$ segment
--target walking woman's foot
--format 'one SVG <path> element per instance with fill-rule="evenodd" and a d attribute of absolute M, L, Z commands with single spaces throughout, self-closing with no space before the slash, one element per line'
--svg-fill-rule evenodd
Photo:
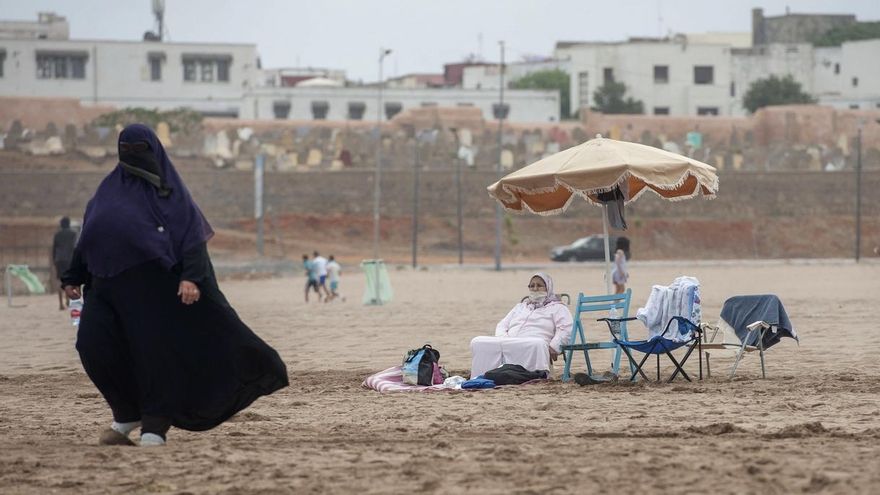
<path fill-rule="evenodd" d="M 152 433 L 142 433 L 140 441 L 140 446 L 145 447 L 160 446 L 164 446 L 166 442 L 164 438 L 158 434 Z"/>
<path fill-rule="evenodd" d="M 100 433 L 98 444 L 108 446 L 112 445 L 134 446 L 135 444 L 129 437 L 111 428 L 107 428 Z"/>
<path fill-rule="evenodd" d="M 141 421 L 123 422 L 112 421 L 111 427 L 101 432 L 99 439 L 99 445 L 127 445 L 132 446 L 136 444 L 129 438 L 130 433 L 141 425 Z"/>

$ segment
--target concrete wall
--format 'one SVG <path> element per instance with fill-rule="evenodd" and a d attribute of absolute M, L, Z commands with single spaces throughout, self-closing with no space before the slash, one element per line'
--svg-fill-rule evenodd
<path fill-rule="evenodd" d="M 75 98 L 85 103 L 167 109 L 186 106 L 205 112 L 237 115 L 244 92 L 255 86 L 258 79 L 256 45 L 226 44 L 166 43 L 111 41 L 61 40 L 0 40 L 0 48 L 6 51 L 4 77 L 0 78 L 0 95 L 27 97 L 62 97 Z M 37 77 L 37 52 L 77 53 L 86 56 L 85 79 L 42 79 Z M 182 57 L 186 54 L 230 57 L 229 81 L 184 81 Z M 151 55 L 161 57 L 161 80 L 151 80 L 149 59 Z"/>

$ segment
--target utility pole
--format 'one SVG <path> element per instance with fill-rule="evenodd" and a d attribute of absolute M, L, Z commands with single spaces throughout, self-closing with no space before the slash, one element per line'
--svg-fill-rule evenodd
<path fill-rule="evenodd" d="M 458 233 L 458 259 L 459 265 L 463 265 L 463 222 L 462 199 L 462 184 L 461 179 L 462 159 L 457 157 L 456 162 L 456 179 L 457 201 L 457 211 Z"/>
<path fill-rule="evenodd" d="M 862 126 L 860 122 L 858 130 L 856 148 L 857 153 L 856 172 L 856 214 L 855 251 L 855 259 L 858 263 L 860 259 L 861 233 L 861 186 L 862 164 Z"/>
<path fill-rule="evenodd" d="M 254 170 L 254 199 L 255 197 L 254 213 L 257 225 L 257 234 L 256 245 L 258 255 L 262 257 L 264 253 L 264 176 L 265 154 L 260 153 L 255 157 Z"/>
<path fill-rule="evenodd" d="M 380 293 L 379 268 L 379 246 L 380 224 L 381 172 L 382 164 L 382 118 L 383 110 L 382 106 L 383 90 L 384 81 L 383 76 L 383 64 L 385 56 L 391 53 L 391 49 L 380 48 L 380 55 L 378 61 L 378 65 L 377 118 L 377 132 L 376 165 L 374 176 L 374 228 L 373 251 L 374 273 L 374 297 L 371 304 L 382 305 Z"/>
<path fill-rule="evenodd" d="M 502 168 L 501 164 L 503 148 L 503 141 L 502 136 L 503 132 L 504 110 L 504 64 L 505 44 L 503 40 L 499 42 L 500 47 L 499 86 L 499 104 L 498 127 L 498 159 L 496 165 L 496 174 L 498 179 L 501 179 Z M 495 261 L 495 271 L 501 271 L 501 242 L 502 214 L 501 205 L 496 201 L 495 208 L 495 227 L 496 233 L 494 259 Z"/>
<path fill-rule="evenodd" d="M 413 204 L 412 248 L 412 264 L 413 268 L 417 268 L 417 253 L 419 220 L 419 191 L 420 185 L 419 181 L 420 175 L 419 136 L 416 132 L 414 144 L 414 181 Z"/>

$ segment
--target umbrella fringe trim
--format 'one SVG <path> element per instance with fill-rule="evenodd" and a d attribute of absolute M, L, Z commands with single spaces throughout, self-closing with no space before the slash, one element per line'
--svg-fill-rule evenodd
<path fill-rule="evenodd" d="M 532 209 L 525 201 L 519 200 L 523 207 L 520 211 L 506 206 L 500 199 L 495 198 L 505 209 L 523 215 L 525 211 L 542 216 L 550 216 L 564 212 L 569 206 L 575 195 L 596 206 L 601 206 L 602 203 L 594 201 L 588 194 L 599 194 L 612 191 L 628 180 L 632 176 L 646 183 L 646 179 L 629 171 L 623 174 L 612 185 L 592 189 L 588 192 L 583 190 L 573 188 L 555 178 L 555 185 L 541 188 L 527 188 L 510 184 L 501 184 L 501 189 L 515 198 L 514 191 L 529 194 L 540 194 L 556 192 L 561 186 L 572 193 L 563 206 L 555 209 L 539 212 Z M 652 185 L 658 189 L 665 190 L 673 190 L 682 186 L 690 176 L 696 178 L 698 184 L 693 193 L 670 198 L 664 197 L 651 187 L 644 187 L 634 196 L 624 203 L 629 204 L 648 191 L 653 192 L 665 200 L 672 202 L 683 201 L 702 195 L 708 200 L 716 199 L 716 194 L 712 191 L 708 194 L 702 194 L 702 188 L 703 184 L 695 174 L 687 170 L 676 183 L 665 185 Z M 720 184 L 717 176 L 708 189 L 716 192 Z"/>

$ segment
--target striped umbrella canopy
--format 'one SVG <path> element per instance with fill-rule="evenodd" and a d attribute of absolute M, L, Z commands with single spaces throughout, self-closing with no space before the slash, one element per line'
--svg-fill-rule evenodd
<path fill-rule="evenodd" d="M 598 137 L 545 158 L 511 173 L 488 187 L 488 193 L 506 209 L 516 212 L 528 211 L 540 215 L 552 215 L 564 212 L 575 197 L 579 196 L 592 204 L 603 206 L 603 224 L 605 237 L 606 285 L 610 293 L 610 255 L 608 243 L 608 219 L 607 206 L 598 198 L 601 193 L 619 190 L 625 202 L 630 203 L 647 191 L 652 191 L 664 199 L 675 201 L 701 196 L 708 199 L 714 198 L 718 189 L 718 178 L 714 167 L 696 160 L 657 148 L 635 143 Z"/>

